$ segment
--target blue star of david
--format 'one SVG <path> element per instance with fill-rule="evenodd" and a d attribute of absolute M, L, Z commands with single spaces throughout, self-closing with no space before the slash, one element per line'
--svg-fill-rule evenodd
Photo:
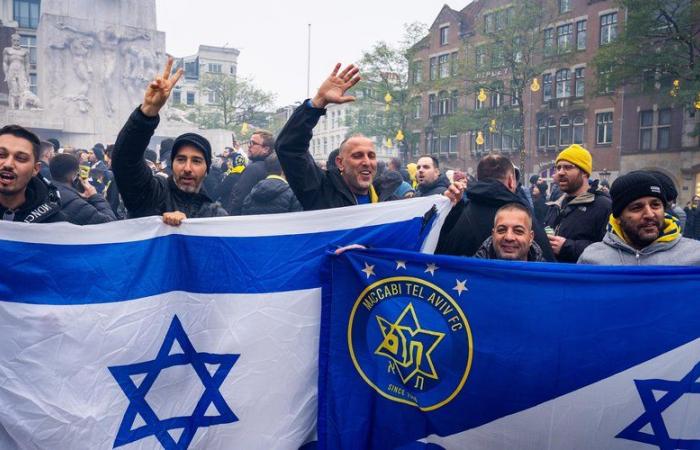
<path fill-rule="evenodd" d="M 685 394 L 695 394 L 700 393 L 700 384 L 698 380 L 700 376 L 700 362 L 680 381 L 673 381 L 653 379 L 649 380 L 634 380 L 645 409 L 644 413 L 616 436 L 618 438 L 626 439 L 657 446 L 661 450 L 684 449 L 693 449 L 700 448 L 700 440 L 694 439 L 679 439 L 670 437 L 662 416 L 662 413 Z M 662 397 L 656 400 L 652 391 L 658 391 L 667 392 Z M 651 427 L 653 434 L 640 431 L 647 425 Z"/>
<path fill-rule="evenodd" d="M 220 387 L 240 355 L 232 354 L 214 354 L 197 352 L 186 334 L 178 317 L 174 317 L 155 360 L 108 368 L 130 402 L 119 428 L 113 447 L 119 447 L 154 435 L 165 450 L 183 450 L 187 449 L 197 430 L 202 427 L 231 423 L 239 420 L 227 404 L 220 391 Z M 158 417 L 145 398 L 162 370 L 179 365 L 191 365 L 200 379 L 205 389 L 191 416 L 177 417 L 163 419 Z M 184 353 L 169 354 L 176 340 Z M 220 412 L 218 416 L 205 415 L 211 404 Z M 132 375 L 146 374 L 138 386 L 132 379 Z M 146 425 L 132 429 L 139 414 Z M 169 431 L 183 429 L 177 442 L 171 435 Z M 207 369 L 206 364 L 219 366 L 213 374 Z"/>

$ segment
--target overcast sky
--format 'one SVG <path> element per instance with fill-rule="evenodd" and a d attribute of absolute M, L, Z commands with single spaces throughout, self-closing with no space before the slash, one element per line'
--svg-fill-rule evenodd
<path fill-rule="evenodd" d="M 177 57 L 195 54 L 200 44 L 220 46 L 226 45 L 240 50 L 238 69 L 240 75 L 253 77 L 257 87 L 276 93 L 276 106 L 283 106 L 306 97 L 307 40 L 308 23 L 312 23 L 311 40 L 311 95 L 337 62 L 355 62 L 360 58 L 362 50 L 369 49 L 376 41 L 398 42 L 403 34 L 403 24 L 418 21 L 430 25 L 443 6 L 445 0 L 356 0 L 344 3 L 315 0 L 261 0 L 244 2 L 219 0 L 156 0 L 158 29 L 166 33 L 166 50 Z M 463 0 L 459 3 L 449 3 L 455 9 L 462 9 L 470 0 Z"/>

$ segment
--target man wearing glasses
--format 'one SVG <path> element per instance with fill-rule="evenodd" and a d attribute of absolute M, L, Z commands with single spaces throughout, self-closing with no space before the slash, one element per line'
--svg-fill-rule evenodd
<path fill-rule="evenodd" d="M 580 145 L 574 144 L 560 152 L 556 159 L 556 170 L 554 178 L 560 189 L 564 194 L 557 201 L 548 203 L 549 207 L 545 222 L 548 229 L 549 241 L 558 261 L 575 263 L 586 248 L 593 243 L 601 241 L 605 235 L 612 204 L 609 195 L 597 190 L 597 183 L 589 186 L 589 180 L 592 170 L 592 155 Z"/>
<path fill-rule="evenodd" d="M 275 144 L 275 140 L 273 136 L 269 131 L 259 130 L 253 133 L 248 144 L 248 153 L 249 163 L 234 186 L 230 196 L 231 200 L 228 212 L 232 215 L 241 215 L 242 206 L 245 199 L 251 192 L 252 188 L 260 181 L 265 179 L 268 174 L 265 167 L 265 160 L 273 151 Z"/>

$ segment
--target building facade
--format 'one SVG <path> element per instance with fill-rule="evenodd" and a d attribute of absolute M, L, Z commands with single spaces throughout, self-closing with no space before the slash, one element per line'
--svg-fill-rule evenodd
<path fill-rule="evenodd" d="M 528 174 L 539 174 L 551 180 L 556 153 L 573 143 L 581 144 L 593 154 L 593 177 L 611 181 L 621 172 L 637 169 L 652 169 L 664 171 L 675 180 L 683 202 L 700 192 L 700 152 L 698 138 L 687 135 L 697 124 L 700 115 L 662 100 L 667 87 L 658 83 L 650 89 L 627 88 L 611 90 L 598 80 L 591 63 L 598 49 L 614 40 L 622 26 L 625 14 L 614 0 L 551 0 L 539 26 L 538 51 L 518 56 L 535 58 L 531 66 L 539 71 L 519 88 L 509 86 L 518 78 L 512 75 L 519 62 L 516 57 L 512 65 L 495 44 L 493 37 L 515 20 L 512 0 L 476 0 L 459 11 L 445 5 L 435 19 L 427 36 L 415 45 L 409 62 L 414 111 L 410 130 L 413 156 L 428 153 L 438 156 L 444 166 L 473 172 L 480 158 L 487 153 L 501 153 L 508 156 Z M 498 81 L 505 89 L 480 91 L 479 86 L 492 86 Z M 500 119 L 505 116 L 518 117 L 518 111 L 522 111 L 522 120 L 505 123 Z"/>
<path fill-rule="evenodd" d="M 196 106 L 204 106 L 217 102 L 214 92 L 204 92 L 199 89 L 200 78 L 202 74 L 215 74 L 236 77 L 237 73 L 237 62 L 240 51 L 234 48 L 200 45 L 196 54 L 181 58 L 177 58 L 176 68 L 184 68 L 184 76 L 172 92 L 171 104 L 175 105 Z"/>

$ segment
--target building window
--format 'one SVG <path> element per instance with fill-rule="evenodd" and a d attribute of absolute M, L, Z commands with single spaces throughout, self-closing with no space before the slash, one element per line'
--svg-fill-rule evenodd
<path fill-rule="evenodd" d="M 500 45 L 496 44 L 492 47 L 491 62 L 491 68 L 499 68 L 505 66 L 505 61 L 504 48 Z"/>
<path fill-rule="evenodd" d="M 413 118 L 416 119 L 420 119 L 421 117 L 422 101 L 421 97 L 417 97 L 413 99 L 413 113 L 414 111 Z"/>
<path fill-rule="evenodd" d="M 543 74 L 542 78 L 543 80 L 543 99 L 545 102 L 550 100 L 552 97 L 552 74 L 546 73 L 548 74 Z"/>
<path fill-rule="evenodd" d="M 654 113 L 651 109 L 646 111 L 640 111 L 640 150 L 652 150 L 653 121 Z"/>
<path fill-rule="evenodd" d="M 450 74 L 449 54 L 445 54 L 438 57 L 439 74 L 440 79 L 448 78 Z"/>
<path fill-rule="evenodd" d="M 214 73 L 218 74 L 222 73 L 222 64 L 210 63 L 208 65 L 208 72 L 210 73 Z"/>
<path fill-rule="evenodd" d="M 185 79 L 195 80 L 199 80 L 199 61 L 197 57 L 195 60 L 186 62 L 184 63 Z"/>
<path fill-rule="evenodd" d="M 36 29 L 38 26 L 40 15 L 40 0 L 14 0 L 13 7 L 13 17 L 20 28 L 25 28 Z"/>
<path fill-rule="evenodd" d="M 616 37 L 617 33 L 617 12 L 604 15 L 600 16 L 600 45 L 604 45 L 608 44 L 613 41 Z"/>
<path fill-rule="evenodd" d="M 459 94 L 457 90 L 453 90 L 451 93 L 450 98 L 450 113 L 456 113 L 458 110 Z"/>
<path fill-rule="evenodd" d="M 553 118 L 549 118 L 547 124 L 547 147 L 553 147 L 557 145 L 557 121 Z"/>
<path fill-rule="evenodd" d="M 584 81 L 585 73 L 585 69 L 582 67 L 575 69 L 575 97 L 579 98 L 583 97 L 585 93 L 585 79 Z"/>
<path fill-rule="evenodd" d="M 662 150 L 669 149 L 671 144 L 670 140 L 671 134 L 671 109 L 665 108 L 667 109 L 660 109 L 658 112 L 657 144 L 657 149 Z"/>
<path fill-rule="evenodd" d="M 20 45 L 29 51 L 29 56 L 30 70 L 36 70 L 37 58 L 37 51 L 36 36 L 28 35 L 20 35 Z"/>
<path fill-rule="evenodd" d="M 450 72 L 451 76 L 456 76 L 458 73 L 459 64 L 458 57 L 458 52 L 453 52 L 450 56 Z"/>
<path fill-rule="evenodd" d="M 429 116 L 431 117 L 437 115 L 437 107 L 436 98 L 435 94 L 430 94 L 429 97 Z"/>
<path fill-rule="evenodd" d="M 566 13 L 570 11 L 571 11 L 571 0 L 559 0 L 559 13 L 562 14 Z"/>
<path fill-rule="evenodd" d="M 597 137 L 596 142 L 598 144 L 612 144 L 613 122 L 613 112 L 606 112 L 604 113 L 598 113 L 596 116 L 596 133 Z"/>
<path fill-rule="evenodd" d="M 538 147 L 543 148 L 546 146 L 546 137 L 547 131 L 546 120 L 541 118 L 538 122 Z"/>
<path fill-rule="evenodd" d="M 587 20 L 577 21 L 577 42 L 576 46 L 577 50 L 586 50 L 587 30 Z"/>
<path fill-rule="evenodd" d="M 572 50 L 573 36 L 573 24 L 565 24 L 557 27 L 557 44 L 559 52 L 566 52 Z"/>
<path fill-rule="evenodd" d="M 482 46 L 477 47 L 475 50 L 475 54 L 476 68 L 478 69 L 482 69 L 486 67 L 486 60 L 487 56 L 486 51 L 486 47 L 482 45 Z"/>
<path fill-rule="evenodd" d="M 38 91 L 37 90 L 37 75 L 33 73 L 29 75 L 29 80 L 28 78 L 29 84 L 29 88 L 32 93 L 36 95 L 37 95 Z"/>
<path fill-rule="evenodd" d="M 567 146 L 571 144 L 571 128 L 570 119 L 567 117 L 561 117 L 559 121 L 559 146 Z"/>
<path fill-rule="evenodd" d="M 440 28 L 440 45 L 443 46 L 448 44 L 449 28 L 449 26 L 445 26 Z"/>
<path fill-rule="evenodd" d="M 552 54 L 554 49 L 554 28 L 549 28 L 544 30 L 544 52 L 545 56 Z"/>
<path fill-rule="evenodd" d="M 458 152 L 458 136 L 456 135 L 450 135 L 449 138 L 449 154 L 457 154 Z"/>
<path fill-rule="evenodd" d="M 413 153 L 414 156 L 417 156 L 421 154 L 420 141 L 420 133 L 413 133 L 413 137 L 412 141 L 414 142 Z"/>
<path fill-rule="evenodd" d="M 571 96 L 571 92 L 570 73 L 569 69 L 562 69 L 556 72 L 556 98 L 567 98 Z"/>
<path fill-rule="evenodd" d="M 449 99 L 447 91 L 441 91 L 438 95 L 438 115 L 447 115 L 449 112 Z"/>
<path fill-rule="evenodd" d="M 187 92 L 186 97 L 186 101 L 187 105 L 194 105 L 195 103 L 195 93 L 193 92 Z"/>
<path fill-rule="evenodd" d="M 490 105 L 492 108 L 496 108 L 500 107 L 503 103 L 503 95 L 502 93 L 499 89 L 498 91 L 494 91 L 490 96 Z"/>
<path fill-rule="evenodd" d="M 583 116 L 576 116 L 573 121 L 573 143 L 578 144 L 583 144 L 584 140 L 584 126 L 585 122 Z"/>
<path fill-rule="evenodd" d="M 490 33 L 494 31 L 494 14 L 487 14 L 485 15 L 484 16 L 484 29 L 485 33 Z"/>
<path fill-rule="evenodd" d="M 174 90 L 172 94 L 172 104 L 174 104 L 176 105 L 181 103 L 181 91 L 179 90 Z"/>
<path fill-rule="evenodd" d="M 218 103 L 219 99 L 219 97 L 218 92 L 214 91 L 209 91 L 208 94 L 208 103 L 212 104 L 217 103 Z"/>
<path fill-rule="evenodd" d="M 430 58 L 430 80 L 432 81 L 437 79 L 438 71 L 437 61 L 437 57 L 434 57 Z"/>

